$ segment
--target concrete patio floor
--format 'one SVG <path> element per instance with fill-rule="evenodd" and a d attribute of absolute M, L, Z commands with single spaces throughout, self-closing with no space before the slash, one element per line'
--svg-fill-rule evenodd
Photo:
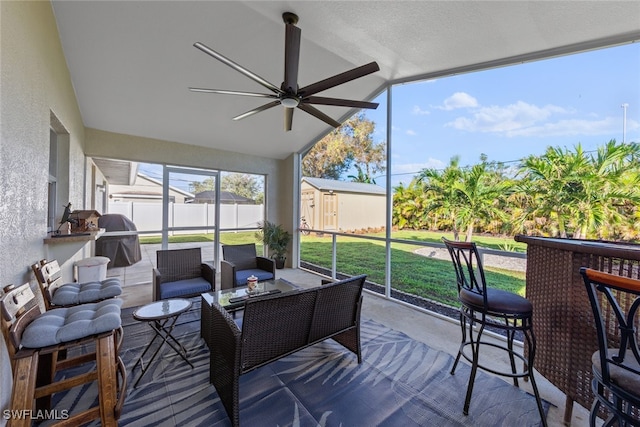
<path fill-rule="evenodd" d="M 402 332 L 415 339 L 425 343 L 433 348 L 456 356 L 460 341 L 460 327 L 457 319 L 450 319 L 435 313 L 393 300 L 389 300 L 370 291 L 365 291 L 362 316 L 371 319 Z M 123 293 L 124 307 L 138 306 L 152 301 L 152 270 L 155 265 L 156 251 L 161 245 L 141 245 L 142 260 L 132 266 L 109 269 L 108 276 L 120 277 L 123 283 Z M 536 378 L 541 397 L 552 404 L 547 417 L 548 426 L 564 426 L 563 420 L 565 404 L 565 395 L 541 375 L 537 375 Z M 285 279 L 304 287 L 320 286 L 320 276 L 304 270 L 296 269 L 276 270 L 276 277 Z M 508 358 L 503 354 L 490 348 L 483 349 L 481 363 L 508 369 Z M 589 411 L 575 402 L 571 426 L 588 426 Z M 213 259 L 213 245 L 203 246 L 203 260 Z M 191 247 L 198 245 L 192 243 L 174 244 L 170 248 Z M 531 392 L 530 382 L 520 381 L 520 387 Z M 216 282 L 217 287 L 220 283 L 218 272 Z M 474 393 L 481 393 L 481 390 L 474 390 Z M 460 390 L 461 395 L 466 391 Z"/>

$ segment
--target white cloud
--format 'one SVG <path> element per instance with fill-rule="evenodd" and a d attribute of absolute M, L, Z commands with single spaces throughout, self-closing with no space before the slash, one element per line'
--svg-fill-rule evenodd
<path fill-rule="evenodd" d="M 567 114 L 569 111 L 561 107 L 553 105 L 548 105 L 541 107 L 527 103 L 523 101 L 519 101 L 515 103 L 505 106 L 496 106 L 482 107 L 475 109 L 471 115 L 467 117 L 459 117 L 453 121 L 444 125 L 457 129 L 472 132 L 503 133 L 509 136 L 515 136 L 517 133 L 529 128 L 539 126 L 555 114 Z"/>
<path fill-rule="evenodd" d="M 410 136 L 415 136 L 418 134 L 413 130 L 410 129 L 405 132 L 405 133 Z"/>
<path fill-rule="evenodd" d="M 456 92 L 450 97 L 445 99 L 443 105 L 438 108 L 448 111 L 461 108 L 473 108 L 478 106 L 478 102 L 476 98 L 464 92 Z"/>
<path fill-rule="evenodd" d="M 414 105 L 413 109 L 412 110 L 412 114 L 417 115 L 429 115 L 430 113 L 430 111 L 421 109 L 418 105 Z"/>
<path fill-rule="evenodd" d="M 608 117 L 600 120 L 575 119 L 565 120 L 560 120 L 556 122 L 527 127 L 507 132 L 506 136 L 510 137 L 519 136 L 539 136 L 543 137 L 554 136 L 598 135 L 617 135 L 620 131 L 620 118 Z M 638 122 L 632 121 L 627 123 L 627 129 L 636 129 L 640 127 Z"/>

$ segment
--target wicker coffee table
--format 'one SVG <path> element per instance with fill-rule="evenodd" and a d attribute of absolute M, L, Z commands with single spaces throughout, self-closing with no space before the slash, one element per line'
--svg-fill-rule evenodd
<path fill-rule="evenodd" d="M 201 336 L 210 348 L 211 343 L 210 330 L 209 326 L 211 317 L 212 304 L 215 302 L 219 304 L 229 312 L 234 312 L 243 308 L 245 300 L 252 298 L 257 298 L 284 292 L 291 292 L 300 288 L 284 280 L 276 279 L 258 283 L 254 292 L 250 294 L 246 286 L 205 293 L 201 294 Z"/>

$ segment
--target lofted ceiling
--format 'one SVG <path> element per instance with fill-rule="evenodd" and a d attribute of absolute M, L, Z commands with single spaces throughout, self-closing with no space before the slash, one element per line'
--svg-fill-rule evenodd
<path fill-rule="evenodd" d="M 447 71 L 506 63 L 553 54 L 640 39 L 640 2 L 634 1 L 85 1 L 52 1 L 64 52 L 85 126 L 103 130 L 280 159 L 306 148 L 333 128 L 296 108 L 292 131 L 284 132 L 282 106 L 238 121 L 231 118 L 269 101 L 258 98 L 189 92 L 188 86 L 264 93 L 263 87 L 192 46 L 199 41 L 279 87 L 284 77 L 284 26 L 282 12 L 296 12 L 302 32 L 298 83 L 301 87 L 375 60 L 382 70 L 316 95 L 371 101 L 388 83 L 438 75 Z M 356 112 L 345 107 L 317 107 L 339 122 Z"/>

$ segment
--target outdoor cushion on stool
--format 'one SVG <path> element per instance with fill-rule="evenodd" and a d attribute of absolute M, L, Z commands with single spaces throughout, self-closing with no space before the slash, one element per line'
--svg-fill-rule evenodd
<path fill-rule="evenodd" d="M 126 395 L 127 383 L 126 367 L 117 353 L 123 338 L 120 316 L 122 301 L 114 298 L 96 303 L 49 310 L 43 313 L 29 282 L 18 287 L 10 285 L 3 289 L 4 293 L 0 299 L 0 309 L 3 319 L 0 326 L 5 337 L 13 371 L 13 389 L 11 393 L 11 401 L 6 408 L 21 415 L 9 421 L 9 425 L 16 427 L 30 427 L 33 421 L 42 421 L 40 413 L 51 410 L 54 395 L 73 389 L 72 396 L 91 390 L 97 391 L 97 397 L 89 407 L 80 404 L 74 408 L 65 405 L 63 425 L 83 425 L 96 418 L 103 427 L 116 427 Z"/>
<path fill-rule="evenodd" d="M 97 303 L 87 304 L 65 308 L 57 308 L 43 313 L 27 326 L 22 335 L 22 345 L 27 348 L 40 348 L 58 344 L 118 329 L 121 325 L 121 310 L 122 300 L 114 298 Z"/>
<path fill-rule="evenodd" d="M 65 284 L 59 287 L 52 296 L 51 303 L 56 306 L 63 306 L 74 305 L 93 302 L 112 298 L 120 295 L 122 291 L 121 286 L 121 281 L 117 278 L 108 278 L 100 282 L 78 283 L 71 283 Z"/>
<path fill-rule="evenodd" d="M 122 292 L 122 288 L 120 280 L 114 277 L 82 283 L 63 283 L 62 279 L 61 270 L 57 260 L 41 260 L 40 262 L 32 265 L 32 269 L 40 286 L 42 292 L 45 299 L 47 309 L 89 303 L 93 303 L 119 296 Z"/>

